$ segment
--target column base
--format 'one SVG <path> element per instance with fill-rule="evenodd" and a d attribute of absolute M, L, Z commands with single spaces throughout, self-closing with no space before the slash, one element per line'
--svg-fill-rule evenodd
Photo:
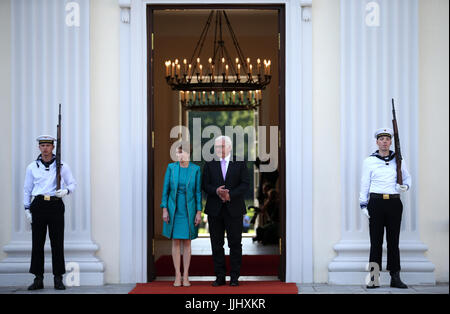
<path fill-rule="evenodd" d="M 368 272 L 329 272 L 328 283 L 334 285 L 367 285 L 367 281 Z M 401 279 L 405 284 L 410 285 L 435 285 L 436 283 L 434 273 L 426 272 L 403 272 L 403 270 L 400 274 Z M 391 278 L 388 271 L 382 271 L 380 275 L 379 282 L 381 286 L 389 286 Z"/>
<path fill-rule="evenodd" d="M 94 254 L 99 249 L 97 245 L 89 241 L 85 242 L 71 242 L 65 243 L 65 252 L 66 272 L 63 283 L 67 286 L 95 286 L 104 285 L 104 265 Z M 31 284 L 35 276 L 29 272 L 31 257 L 31 243 L 18 241 L 11 243 L 4 247 L 4 250 L 9 256 L 0 262 L 0 286 L 27 286 Z M 44 286 L 53 287 L 53 279 L 51 259 L 51 246 L 47 244 L 44 249 L 45 254 L 44 275 Z"/>
<path fill-rule="evenodd" d="M 328 283 L 339 285 L 366 285 L 369 272 L 367 272 L 370 246 L 369 241 L 355 241 L 343 240 L 333 247 L 339 255 L 328 265 Z M 436 285 L 434 270 L 435 266 L 425 258 L 424 254 L 427 249 L 426 245 L 418 241 L 404 241 L 399 244 L 401 257 L 401 270 L 400 275 L 403 282 L 412 285 Z M 383 247 L 383 251 L 382 270 L 380 274 L 380 284 L 385 285 L 390 285 L 390 273 L 386 269 L 386 247 Z"/>

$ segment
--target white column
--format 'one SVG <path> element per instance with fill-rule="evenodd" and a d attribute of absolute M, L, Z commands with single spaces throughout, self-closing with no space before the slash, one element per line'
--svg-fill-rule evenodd
<path fill-rule="evenodd" d="M 404 206 L 400 239 L 402 277 L 407 284 L 435 283 L 434 272 L 434 265 L 425 258 L 426 245 L 421 242 L 418 227 L 418 203 L 417 199 L 418 173 L 418 57 L 418 7 L 417 0 L 388 0 L 366 1 L 341 0 L 341 123 L 342 153 L 341 157 L 342 185 L 342 238 L 334 247 L 338 255 L 329 265 L 329 283 L 338 284 L 365 284 L 366 270 L 370 248 L 367 219 L 361 215 L 358 202 L 362 160 L 377 149 L 373 134 L 376 129 L 382 127 L 392 127 L 391 97 L 395 99 L 398 122 L 402 148 L 402 155 L 412 177 L 412 188 L 401 198 Z M 381 279 L 383 284 L 387 284 L 390 277 L 387 272 L 383 272 Z M 386 243 L 383 252 L 383 270 L 386 270 Z"/>
<path fill-rule="evenodd" d="M 120 174 L 121 178 L 120 189 L 121 193 L 120 210 L 121 223 L 120 244 L 120 283 L 147 282 L 147 276 L 147 143 L 147 78 L 146 4 L 143 0 L 118 0 L 121 11 L 120 40 L 120 147 Z"/>
<path fill-rule="evenodd" d="M 286 282 L 309 283 L 313 282 L 312 215 L 312 87 L 312 40 L 311 1 L 297 1 L 286 2 L 286 123 L 285 138 L 286 156 Z"/>
<path fill-rule="evenodd" d="M 34 275 L 28 274 L 31 258 L 31 233 L 30 226 L 24 218 L 23 199 L 23 185 L 26 166 L 38 156 L 39 152 L 35 138 L 41 134 L 56 134 L 58 103 L 62 104 L 62 159 L 70 166 L 78 185 L 75 194 L 65 197 L 65 259 L 68 273 L 80 269 L 80 285 L 102 285 L 104 266 L 94 254 L 99 248 L 91 239 L 90 157 L 90 91 L 89 0 L 64 1 L 54 0 L 50 1 L 38 0 L 31 1 L 15 0 L 11 4 L 12 26 L 12 102 L 12 149 L 11 153 L 12 165 L 12 229 L 11 242 L 2 249 L 9 255 L 0 264 L 0 286 L 30 284 Z M 45 251 L 46 255 L 45 269 L 47 285 L 53 282 L 51 262 L 50 244 L 47 236 Z"/>

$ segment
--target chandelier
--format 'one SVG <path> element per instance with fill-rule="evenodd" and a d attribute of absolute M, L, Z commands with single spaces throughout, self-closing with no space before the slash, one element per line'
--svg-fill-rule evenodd
<path fill-rule="evenodd" d="M 188 110 L 207 111 L 256 110 L 262 103 L 262 91 L 271 81 L 271 61 L 258 59 L 253 63 L 243 54 L 225 10 L 216 11 L 212 10 L 209 15 L 206 23 L 190 59 L 183 59 L 181 63 L 178 59 L 165 61 L 165 77 L 172 90 L 179 91 L 181 105 Z M 213 21 L 215 25 L 214 32 L 213 54 L 206 62 L 202 64 L 200 57 L 208 32 Z M 222 29 L 222 20 L 223 18 L 237 55 L 232 57 L 224 43 Z"/>

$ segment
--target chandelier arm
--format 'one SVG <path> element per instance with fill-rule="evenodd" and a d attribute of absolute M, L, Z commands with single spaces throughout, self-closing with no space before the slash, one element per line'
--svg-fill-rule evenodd
<path fill-rule="evenodd" d="M 239 44 L 236 36 L 232 28 L 231 24 L 225 11 L 224 9 L 223 12 L 226 22 L 228 29 L 233 41 L 233 43 L 237 52 L 242 65 L 243 69 L 245 72 L 245 73 L 249 73 L 248 72 L 246 64 L 245 56 L 242 51 Z"/>
<path fill-rule="evenodd" d="M 215 27 L 214 32 L 214 39 L 213 52 L 212 63 L 215 64 L 215 58 L 217 50 L 216 47 L 218 45 L 217 42 L 218 22 L 218 15 L 216 11 Z"/>
<path fill-rule="evenodd" d="M 214 11 L 211 11 L 210 15 L 209 15 L 206 23 L 204 28 L 203 29 L 200 37 L 197 43 L 192 56 L 189 62 L 191 65 L 195 57 L 197 49 L 199 50 L 197 55 L 197 59 L 199 57 L 205 41 L 211 22 Z M 195 70 L 197 66 L 197 63 L 195 58 L 195 66 L 192 68 Z"/>

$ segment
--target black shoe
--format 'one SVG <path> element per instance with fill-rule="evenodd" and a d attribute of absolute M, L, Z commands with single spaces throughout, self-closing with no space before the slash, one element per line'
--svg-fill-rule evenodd
<path fill-rule="evenodd" d="M 221 286 L 226 284 L 226 281 L 224 277 L 217 277 L 215 281 L 212 284 L 213 287 L 216 287 Z"/>
<path fill-rule="evenodd" d="M 390 286 L 394 288 L 406 289 L 409 287 L 401 281 L 400 276 L 400 272 L 398 271 L 396 272 L 390 272 L 391 277 L 391 281 Z"/>
<path fill-rule="evenodd" d="M 43 276 L 36 276 L 34 280 L 33 284 L 31 284 L 28 288 L 28 290 L 37 290 L 44 289 L 43 280 L 44 279 Z"/>
<path fill-rule="evenodd" d="M 63 277 L 61 276 L 55 276 L 54 279 L 54 288 L 57 290 L 65 290 L 66 288 L 64 284 L 63 283 Z"/>
<path fill-rule="evenodd" d="M 239 286 L 239 282 L 237 278 L 231 278 L 230 282 L 230 286 Z"/>

